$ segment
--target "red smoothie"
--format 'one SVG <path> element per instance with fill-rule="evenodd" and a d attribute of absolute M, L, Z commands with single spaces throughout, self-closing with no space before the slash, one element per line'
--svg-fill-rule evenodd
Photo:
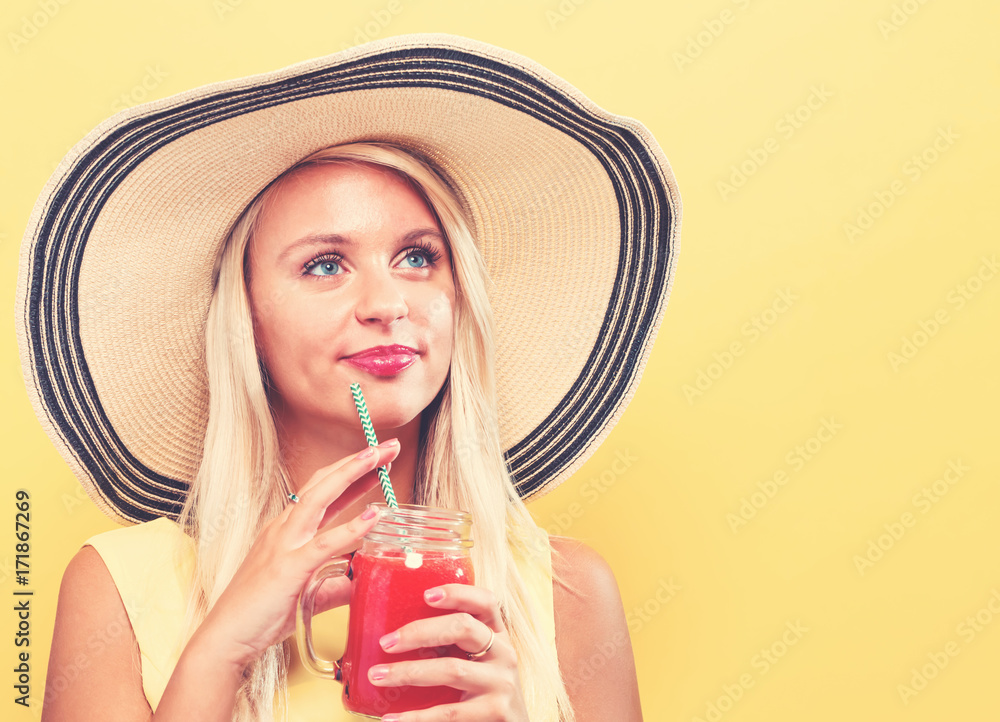
<path fill-rule="evenodd" d="M 414 620 L 448 614 L 453 611 L 435 609 L 426 604 L 422 594 L 429 588 L 450 583 L 474 583 L 472 564 L 468 556 L 454 556 L 430 550 L 410 558 L 409 566 L 404 552 L 382 550 L 377 554 L 356 553 L 351 564 L 352 584 L 348 641 L 341 663 L 343 675 L 345 708 L 354 713 L 376 717 L 393 712 L 424 709 L 432 706 L 458 702 L 462 693 L 452 687 L 376 687 L 368 681 L 368 668 L 378 664 L 445 656 L 464 657 L 465 653 L 454 645 L 421 649 L 395 654 L 384 652 L 378 642 L 382 636 Z"/>

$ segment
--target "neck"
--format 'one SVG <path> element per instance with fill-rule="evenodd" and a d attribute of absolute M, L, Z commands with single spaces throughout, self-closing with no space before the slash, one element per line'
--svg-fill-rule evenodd
<path fill-rule="evenodd" d="M 348 428 L 320 426 L 313 421 L 284 416 L 278 426 L 279 442 L 292 491 L 299 491 L 317 471 L 361 450 L 367 445 L 361 426 Z M 391 478 L 393 490 L 399 503 L 412 503 L 417 465 L 417 452 L 421 420 L 418 416 L 402 427 L 375 429 L 380 442 L 398 437 L 401 451 L 392 463 Z M 380 487 L 376 487 L 342 512 L 333 520 L 339 524 L 359 514 L 368 503 L 385 502 Z"/>

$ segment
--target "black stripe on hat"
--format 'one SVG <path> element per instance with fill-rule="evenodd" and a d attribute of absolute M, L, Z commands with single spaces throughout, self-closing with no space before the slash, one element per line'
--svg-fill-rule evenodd
<path fill-rule="evenodd" d="M 32 251 L 26 314 L 36 386 L 52 421 L 97 486 L 100 494 L 130 520 L 143 521 L 162 516 L 177 518 L 186 492 L 186 483 L 160 475 L 139 462 L 122 443 L 103 410 L 83 353 L 78 316 L 78 284 L 83 251 L 96 218 L 121 181 L 157 149 L 196 129 L 263 108 L 316 96 L 355 90 L 395 87 L 438 87 L 478 95 L 523 112 L 572 136 L 590 150 L 606 169 L 618 200 L 621 244 L 614 288 L 595 348 L 573 386 L 543 422 L 505 453 L 521 496 L 529 496 L 578 458 L 608 423 L 635 382 L 645 348 L 665 302 L 673 253 L 671 231 L 673 220 L 662 168 L 634 132 L 592 115 L 571 98 L 527 72 L 463 50 L 436 46 L 384 52 L 252 87 L 221 92 L 134 119 L 109 132 L 76 160 L 51 196 L 39 222 Z"/>

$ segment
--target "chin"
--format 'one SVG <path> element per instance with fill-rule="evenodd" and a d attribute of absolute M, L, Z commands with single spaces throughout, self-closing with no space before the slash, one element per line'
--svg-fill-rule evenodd
<path fill-rule="evenodd" d="M 373 424 L 376 429 L 393 429 L 405 426 L 419 417 L 424 407 L 413 403 L 400 404 L 398 394 L 394 393 L 387 398 L 376 392 L 366 393 L 366 401 Z"/>
<path fill-rule="evenodd" d="M 447 379 L 433 381 L 421 376 L 409 375 L 405 372 L 390 377 L 359 379 L 372 420 L 381 440 L 382 434 L 381 429 L 394 429 L 403 427 L 419 418 L 428 407 L 434 405 L 441 391 L 445 387 Z M 437 389 L 434 393 L 430 393 L 431 389 Z"/>

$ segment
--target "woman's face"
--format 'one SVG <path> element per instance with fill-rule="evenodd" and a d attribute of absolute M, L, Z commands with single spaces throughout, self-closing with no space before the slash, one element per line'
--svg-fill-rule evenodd
<path fill-rule="evenodd" d="M 358 436 L 361 430 L 349 387 L 352 382 L 360 383 L 376 428 L 387 430 L 408 424 L 436 397 L 448 375 L 452 348 L 455 293 L 449 249 L 433 213 L 419 195 L 398 175 L 369 165 L 320 164 L 296 172 L 279 185 L 258 221 L 250 247 L 250 295 L 257 345 L 278 395 L 272 401 L 284 426 L 314 435 L 345 429 Z"/>

